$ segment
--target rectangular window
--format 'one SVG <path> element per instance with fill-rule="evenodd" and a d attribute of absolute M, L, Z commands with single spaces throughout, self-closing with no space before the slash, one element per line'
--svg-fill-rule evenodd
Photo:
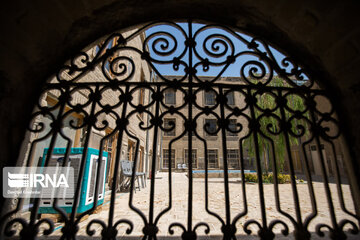
<path fill-rule="evenodd" d="M 182 127 L 182 131 L 185 131 L 185 122 L 183 121 Z M 192 136 L 193 138 L 196 137 L 195 133 L 196 132 L 192 131 Z M 184 137 L 188 137 L 189 133 L 188 135 L 188 131 L 186 131 Z"/>
<path fill-rule="evenodd" d="M 139 97 L 139 104 L 144 105 L 145 93 L 145 92 L 144 88 L 140 88 Z"/>
<path fill-rule="evenodd" d="M 193 168 L 197 168 L 197 151 L 196 149 L 192 149 L 192 162 Z M 184 159 L 186 164 L 188 165 L 188 149 L 184 149 Z"/>
<path fill-rule="evenodd" d="M 164 92 L 165 98 L 165 104 L 175 105 L 176 103 L 176 91 L 173 89 L 168 89 Z"/>
<path fill-rule="evenodd" d="M 228 92 L 226 96 L 227 98 L 227 104 L 231 106 L 234 105 L 235 105 L 235 101 L 234 92 Z"/>
<path fill-rule="evenodd" d="M 144 97 L 145 93 L 144 95 L 145 91 L 142 87 L 140 90 L 139 97 L 139 104 L 144 105 L 144 99 L 145 95 Z"/>
<path fill-rule="evenodd" d="M 189 89 L 187 88 L 183 88 L 184 91 L 185 89 L 186 95 L 183 91 L 183 95 L 182 93 L 184 101 L 185 102 L 187 98 L 185 97 L 189 97 Z M 195 90 L 193 87 L 192 92 L 193 96 L 195 93 L 194 94 Z M 187 104 L 186 107 L 188 106 Z"/>
<path fill-rule="evenodd" d="M 233 131 L 237 130 L 236 129 L 236 119 L 229 119 L 229 129 Z M 227 130 L 226 133 L 227 136 L 237 136 L 237 133 L 233 133 L 233 132 Z"/>
<path fill-rule="evenodd" d="M 205 105 L 215 105 L 215 101 L 216 95 L 214 91 L 205 91 L 204 94 Z"/>
<path fill-rule="evenodd" d="M 218 168 L 218 150 L 216 149 L 208 149 L 207 151 L 208 163 L 208 167 L 211 168 Z"/>
<path fill-rule="evenodd" d="M 173 129 L 169 131 L 164 131 L 164 136 L 175 136 L 176 134 L 175 135 L 175 130 L 176 130 L 174 126 L 176 126 L 176 119 L 174 118 L 165 118 L 164 121 L 164 128 L 167 129 Z"/>
<path fill-rule="evenodd" d="M 227 155 L 228 167 L 230 168 L 234 168 L 238 169 L 239 167 L 239 150 L 237 149 L 227 149 Z"/>
<path fill-rule="evenodd" d="M 205 119 L 205 128 L 207 131 L 203 130 L 205 131 L 205 135 L 208 136 L 216 136 L 215 132 L 216 132 L 217 123 L 216 119 Z"/>
<path fill-rule="evenodd" d="M 175 149 L 171 149 L 171 155 L 170 157 L 170 153 L 169 149 L 163 149 L 163 168 L 169 168 L 169 158 L 171 161 L 171 168 L 175 168 Z"/>
<path fill-rule="evenodd" d="M 127 156 L 127 160 L 132 161 L 134 161 L 135 151 L 135 142 L 134 142 L 130 140 L 128 140 L 128 147 Z"/>
<path fill-rule="evenodd" d="M 110 176 L 112 172 L 111 170 L 113 167 L 115 157 L 116 153 L 116 146 L 117 140 L 116 142 L 117 134 L 114 134 L 114 135 L 108 138 L 107 137 L 107 141 L 105 141 L 105 145 L 103 149 L 104 151 L 108 152 L 108 162 L 106 166 L 106 181 L 109 185 L 112 178 L 112 176 Z M 107 130 L 106 132 L 108 135 L 111 131 L 112 130 Z"/>

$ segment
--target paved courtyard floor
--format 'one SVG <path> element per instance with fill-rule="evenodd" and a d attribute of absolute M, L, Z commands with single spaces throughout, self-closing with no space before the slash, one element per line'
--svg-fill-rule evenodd
<path fill-rule="evenodd" d="M 164 236 L 164 240 L 172 236 L 180 236 L 182 232 L 179 228 L 174 228 L 174 234 L 170 235 L 168 228 L 171 223 L 178 222 L 187 227 L 188 197 L 188 179 L 185 173 L 173 173 L 172 179 L 173 183 L 172 206 L 171 210 L 161 217 L 158 224 L 159 229 L 158 236 Z M 205 196 L 204 179 L 199 178 L 195 178 L 193 184 L 193 226 L 200 222 L 207 222 L 210 228 L 210 235 L 221 235 L 221 224 L 219 220 L 206 212 L 204 196 Z M 144 223 L 141 217 L 129 208 L 129 193 L 118 193 L 116 198 L 115 211 L 114 215 L 115 221 L 125 218 L 133 222 L 134 226 L 131 236 L 143 236 L 142 230 Z M 237 234 L 242 235 L 246 235 L 243 228 L 246 221 L 253 219 L 261 223 L 262 221 L 259 200 L 258 184 L 246 183 L 246 197 L 248 208 L 248 214 L 241 218 L 236 225 L 238 229 Z M 224 188 L 223 178 L 209 178 L 209 209 L 225 219 Z M 315 226 L 319 223 L 331 224 L 326 196 L 322 182 L 314 182 L 313 185 L 315 190 L 318 213 L 316 217 L 310 224 L 308 229 L 312 232 L 315 232 Z M 156 175 L 155 196 L 155 216 L 169 205 L 168 173 L 159 173 Z M 276 210 L 273 184 L 265 184 L 264 187 L 266 210 L 266 217 L 268 223 L 275 219 L 280 219 L 287 223 L 291 233 L 294 229 L 290 221 Z M 231 207 L 231 219 L 244 210 L 244 197 L 242 194 L 242 185 L 240 179 L 231 178 L 229 183 Z M 293 196 L 290 184 L 281 184 L 279 186 L 281 209 L 292 216 L 296 220 L 295 214 Z M 147 180 L 147 186 L 134 194 L 133 205 L 144 213 L 148 219 L 149 213 L 150 180 Z M 307 183 L 297 183 L 301 213 L 303 221 L 312 211 Z M 110 204 L 108 195 L 102 208 L 98 213 L 91 215 L 80 223 L 79 235 L 87 236 L 86 231 L 87 224 L 93 219 L 100 219 L 107 223 Z M 338 223 L 341 219 L 355 220 L 340 209 L 341 208 L 335 184 L 330 184 L 331 191 Z M 354 207 L 350 192 L 349 185 L 342 185 L 344 196 L 345 205 L 349 211 L 354 212 Z M 118 236 L 126 236 L 125 232 L 128 226 L 121 224 L 118 228 Z M 274 229 L 276 236 L 282 238 L 281 232 L 282 228 L 281 225 L 276 225 Z M 99 236 L 101 231 L 101 226 L 94 224 L 93 229 L 97 230 L 95 236 Z M 248 227 L 252 230 L 252 234 L 256 234 L 258 230 L 257 225 L 253 224 Z M 59 235 L 62 224 L 60 223 L 52 235 Z M 205 228 L 201 227 L 197 229 L 197 234 L 207 236 L 203 233 Z M 360 235 L 355 236 L 349 235 L 352 239 L 359 239 Z M 252 238 L 254 236 L 249 236 L 245 239 Z"/>

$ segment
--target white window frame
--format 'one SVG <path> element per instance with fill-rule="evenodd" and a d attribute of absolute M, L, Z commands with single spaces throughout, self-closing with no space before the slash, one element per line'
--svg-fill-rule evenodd
<path fill-rule="evenodd" d="M 164 92 L 164 103 L 170 105 L 176 105 L 176 92 L 178 92 L 174 89 L 170 88 L 168 90 L 167 88 Z M 169 94 L 172 93 L 173 95 L 173 101 L 169 102 L 168 101 L 169 99 L 167 98 L 167 94 Z"/>
<path fill-rule="evenodd" d="M 230 132 L 228 129 L 226 132 L 226 136 L 233 137 L 239 135 L 236 133 Z M 235 125 L 233 130 L 236 131 L 236 127 L 237 121 L 236 119 L 229 119 L 229 129 L 231 129 L 230 126 L 230 121 L 235 120 Z"/>
<path fill-rule="evenodd" d="M 166 150 L 169 151 L 170 149 L 165 149 L 165 147 L 162 151 L 162 168 L 165 169 L 169 169 L 169 162 L 167 168 L 164 163 L 165 163 L 165 159 L 168 160 L 168 155 L 166 158 L 165 156 L 165 152 Z M 170 155 L 172 156 L 170 160 L 172 160 L 173 157 L 174 160 L 174 165 L 173 163 L 172 168 L 173 170 L 176 166 L 176 149 L 171 149 L 172 150 L 174 154 Z M 169 153 L 168 154 L 169 156 Z"/>
<path fill-rule="evenodd" d="M 229 151 L 232 150 L 236 150 L 237 152 L 238 157 L 237 160 L 238 169 L 240 166 L 240 153 L 239 149 L 235 148 L 227 148 L 226 153 L 228 164 L 228 166 L 232 165 L 230 164 Z"/>
<path fill-rule="evenodd" d="M 207 106 L 214 106 L 216 103 L 216 92 L 213 90 L 209 90 L 211 91 L 204 91 L 204 105 Z M 208 99 L 206 95 L 209 93 L 214 94 L 213 105 L 212 103 L 208 103 L 207 99 Z"/>
<path fill-rule="evenodd" d="M 207 149 L 207 152 L 206 152 L 208 160 L 208 168 L 219 168 L 219 149 L 215 148 L 210 148 L 212 149 Z M 214 164 L 218 165 L 214 167 L 210 167 L 210 162 L 209 151 L 212 150 L 216 150 L 217 160 L 216 158 L 216 163 Z"/>
<path fill-rule="evenodd" d="M 217 122 L 216 122 L 217 120 L 213 118 L 205 118 L 204 121 L 204 127 L 205 125 L 207 120 L 214 120 L 215 122 L 215 131 L 217 127 Z M 203 130 L 205 134 L 203 135 L 210 137 L 216 137 L 217 135 L 216 133 L 212 134 L 209 134 L 209 133 L 204 130 L 206 129 L 203 129 Z"/>
<path fill-rule="evenodd" d="M 173 130 L 169 131 L 163 131 L 163 136 L 168 137 L 172 137 L 176 136 L 176 118 L 164 118 L 164 126 L 165 130 L 167 128 L 165 124 L 165 120 L 168 121 L 173 121 L 175 124 L 175 126 Z M 169 126 L 168 124 L 167 126 Z"/>
<path fill-rule="evenodd" d="M 195 166 L 193 161 L 193 168 L 197 168 L 198 164 L 198 152 L 197 150 L 199 149 L 196 148 L 191 149 L 194 150 L 196 154 L 196 159 L 195 164 Z M 187 158 L 186 150 L 189 150 L 186 148 L 184 148 L 184 163 L 188 164 L 187 163 L 187 161 L 186 156 Z"/>
<path fill-rule="evenodd" d="M 234 106 L 235 104 L 235 95 L 234 91 L 229 91 L 231 92 L 228 92 L 226 96 L 227 98 L 227 104 L 230 106 Z M 233 102 L 230 102 L 229 100 L 231 97 L 229 96 L 232 96 L 232 99 Z"/>

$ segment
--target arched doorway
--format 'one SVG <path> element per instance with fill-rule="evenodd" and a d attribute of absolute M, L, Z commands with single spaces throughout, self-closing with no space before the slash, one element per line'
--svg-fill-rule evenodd
<path fill-rule="evenodd" d="M 344 174 L 342 159 L 349 162 L 341 135 L 336 113 L 328 93 L 320 88 L 308 72 L 289 57 L 279 52 L 264 41 L 247 33 L 237 32 L 225 26 L 210 24 L 194 23 L 190 21 L 183 23 L 164 22 L 150 24 L 122 33 L 115 33 L 71 59 L 46 85 L 41 98 L 34 113 L 30 132 L 38 136 L 29 136 L 31 144 L 26 152 L 25 165 L 48 165 L 53 162 L 63 166 L 78 161 L 73 167 L 76 171 L 74 199 L 68 206 L 70 216 L 56 207 L 58 203 L 50 202 L 50 206 L 44 206 L 45 202 L 38 198 L 32 203 L 30 222 L 26 223 L 20 218 L 11 221 L 7 226 L 9 231 L 13 223 L 17 222 L 23 225 L 23 233 L 35 236 L 37 228 L 43 221 L 51 225 L 49 220 L 36 221 L 37 215 L 45 208 L 53 208 L 66 219 L 61 231 L 64 236 L 71 238 L 77 234 L 76 227 L 84 216 L 95 211 L 100 200 L 94 196 L 104 196 L 106 180 L 111 190 L 107 223 L 96 218 L 88 223 L 86 232 L 89 236 L 94 235 L 91 225 L 98 224 L 104 229 L 101 233 L 104 238 L 114 238 L 117 233 L 116 226 L 124 223 L 129 225 L 128 234 L 132 233 L 134 222 L 123 216 L 119 219 L 114 216 L 117 191 L 129 188 L 129 208 L 139 216 L 143 222 L 142 232 L 146 238 L 155 239 L 159 230 L 158 222 L 172 209 L 173 194 L 173 172 L 187 172 L 187 199 L 185 224 L 172 221 L 166 226 L 171 235 L 177 226 L 183 231 L 181 235 L 184 239 L 196 239 L 198 227 L 205 227 L 205 233 L 212 232 L 208 222 L 193 222 L 194 184 L 194 176 L 204 177 L 204 207 L 207 214 L 215 218 L 225 239 L 235 238 L 238 228 L 251 234 L 250 225 L 256 225 L 259 229 L 258 235 L 262 238 L 274 238 L 275 225 L 282 225 L 282 234 L 287 235 L 290 229 L 298 239 L 311 237 L 308 226 L 318 215 L 319 205 L 315 196 L 312 173 L 320 176 L 332 226 L 320 221 L 314 230 L 319 236 L 326 227 L 335 239 L 344 236 L 343 228 L 348 223 L 357 234 L 356 220 L 358 215 L 346 208 L 341 182 Z M 218 174 L 223 180 L 224 216 L 209 208 L 209 179 Z M 168 205 L 156 214 L 156 170 L 166 170 L 168 197 Z M 250 213 L 247 198 L 247 181 L 256 183 L 261 220 L 250 219 L 242 222 L 242 228 L 236 225 Z M 135 187 L 142 188 L 140 180 L 145 181 L 141 173 L 150 175 L 148 210 L 146 214 L 132 203 Z M 76 202 L 80 204 L 84 177 L 88 174 L 93 177 L 88 186 L 93 195 L 91 207 L 81 212 L 77 211 Z M 233 174 L 241 180 L 238 190 L 242 195 L 242 209 L 234 214 L 229 180 Z M 285 212 L 281 206 L 279 185 L 281 181 L 288 182 L 292 199 L 293 213 Z M 303 213 L 298 189 L 301 182 L 295 175 L 303 173 L 309 195 L 311 212 Z M 279 216 L 269 220 L 264 182 L 274 184 L 274 206 Z M 329 176 L 333 174 L 339 197 L 340 210 L 335 211 Z M 105 157 L 104 163 L 94 160 L 89 160 L 93 167 L 87 167 L 87 154 L 96 149 L 99 160 Z M 351 218 L 339 222 L 336 217 L 340 211 Z M 63 161 L 53 160 L 52 155 L 63 156 Z M 170 66 L 171 70 L 161 68 L 162 64 Z M 39 143 L 46 145 L 37 152 Z M 77 154 L 78 160 L 70 158 Z M 181 146 L 175 145 L 182 140 Z M 128 169 L 124 164 L 130 164 Z"/>

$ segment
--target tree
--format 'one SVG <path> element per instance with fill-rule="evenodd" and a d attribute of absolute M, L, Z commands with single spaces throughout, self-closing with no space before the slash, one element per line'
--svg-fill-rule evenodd
<path fill-rule="evenodd" d="M 282 172 L 284 168 L 286 149 L 286 142 L 284 133 L 278 134 L 272 134 L 277 132 L 280 124 L 279 119 L 282 119 L 281 112 L 275 97 L 277 93 L 269 91 L 262 93 L 258 93 L 256 97 L 258 108 L 254 106 L 254 111 L 256 119 L 262 116 L 259 121 L 260 127 L 260 131 L 268 138 L 272 139 L 274 146 L 274 150 L 276 159 L 276 163 L 278 172 Z M 274 169 L 270 160 L 272 148 L 271 146 L 271 142 L 260 134 L 258 134 L 259 153 L 266 175 L 270 169 Z M 286 103 L 291 109 L 302 112 L 305 111 L 304 99 L 299 96 L 300 95 L 290 94 L 286 97 L 287 102 Z M 244 144 L 248 151 L 250 159 L 255 157 L 254 132 L 245 140 Z M 274 76 L 269 85 L 275 87 L 287 87 L 289 84 L 277 76 Z M 291 123 L 291 128 L 293 132 L 298 134 L 300 130 L 296 127 L 300 122 L 304 126 L 307 124 L 295 119 Z M 289 142 L 291 146 L 299 145 L 299 138 L 289 135 Z M 284 113 L 286 120 L 289 120 L 294 114 L 283 108 Z M 270 114 L 274 115 L 268 117 L 264 116 L 264 112 L 268 110 L 273 110 L 277 109 Z M 303 115 L 307 116 L 307 112 Z"/>

